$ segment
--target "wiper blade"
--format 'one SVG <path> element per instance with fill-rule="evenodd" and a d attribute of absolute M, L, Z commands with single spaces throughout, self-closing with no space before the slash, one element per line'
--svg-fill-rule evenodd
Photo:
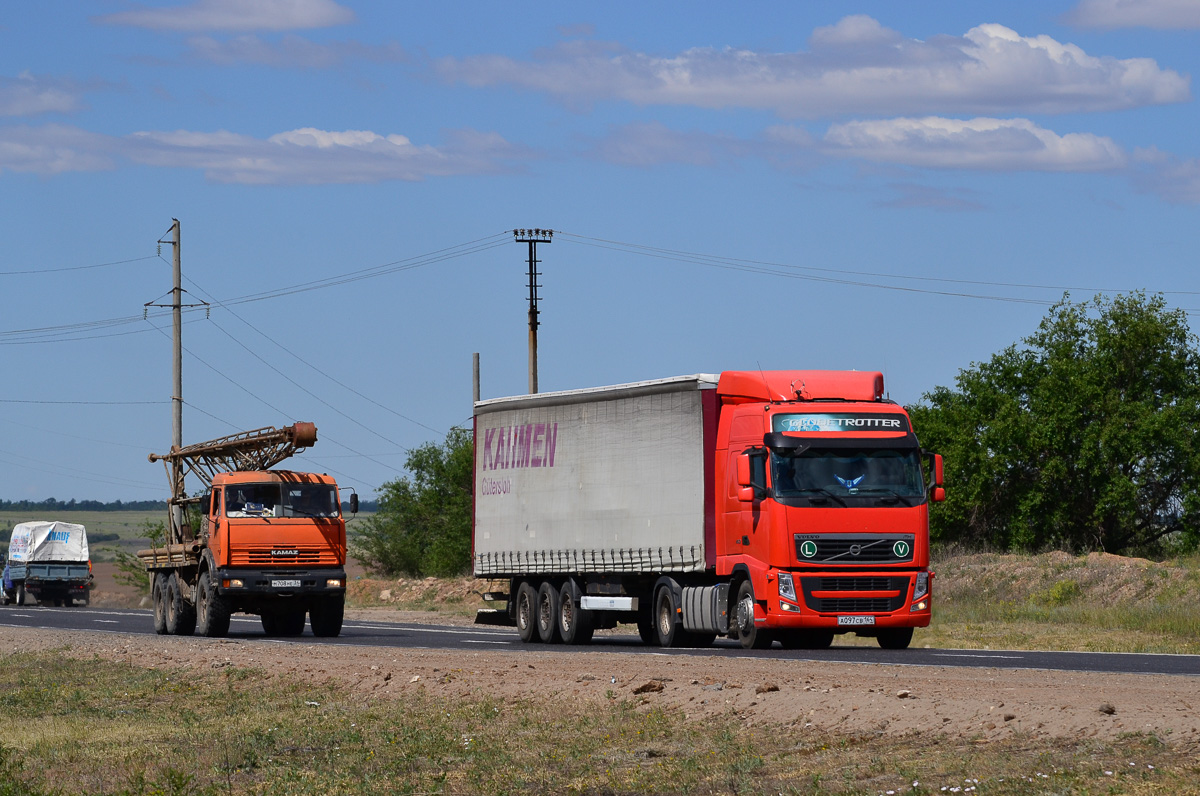
<path fill-rule="evenodd" d="M 837 501 L 840 505 L 845 506 L 847 505 L 840 495 L 839 496 L 822 487 L 810 487 L 806 488 L 797 488 L 796 491 L 802 493 L 815 492 Z"/>
<path fill-rule="evenodd" d="M 902 502 L 907 506 L 913 505 L 906 496 L 901 495 L 893 490 L 885 488 L 859 488 L 857 493 L 883 493 Z"/>

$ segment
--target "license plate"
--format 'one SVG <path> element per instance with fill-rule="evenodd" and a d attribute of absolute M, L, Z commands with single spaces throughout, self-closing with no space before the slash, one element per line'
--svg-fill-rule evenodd
<path fill-rule="evenodd" d="M 297 579 L 273 579 L 271 582 L 271 586 L 275 588 L 299 588 L 301 585 L 301 581 Z"/>
<path fill-rule="evenodd" d="M 875 616 L 839 616 L 836 623 L 840 626 L 852 626 L 875 625 Z"/>

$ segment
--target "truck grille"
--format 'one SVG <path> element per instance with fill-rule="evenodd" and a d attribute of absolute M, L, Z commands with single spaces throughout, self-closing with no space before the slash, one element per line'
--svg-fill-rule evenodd
<path fill-rule="evenodd" d="M 914 549 L 914 534 L 902 534 L 883 536 L 852 536 L 840 534 L 794 534 L 797 561 L 803 564 L 812 563 L 842 565 L 905 563 L 913 561 Z"/>
<path fill-rule="evenodd" d="M 811 610 L 822 613 L 889 613 L 899 609 L 905 604 L 910 580 L 909 576 L 889 577 L 862 576 L 858 577 L 800 577 L 805 603 Z M 876 592 L 872 595 L 837 597 L 826 596 L 828 592 L 853 592 Z"/>
<path fill-rule="evenodd" d="M 250 566 L 261 567 L 278 566 L 282 567 L 337 566 L 341 563 L 334 551 L 327 549 L 299 549 L 293 554 L 279 555 L 273 554 L 271 549 L 232 550 L 230 560 L 232 566 Z"/>

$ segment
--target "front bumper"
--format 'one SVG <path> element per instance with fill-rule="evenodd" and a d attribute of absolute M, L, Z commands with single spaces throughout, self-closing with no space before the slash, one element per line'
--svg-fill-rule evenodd
<path fill-rule="evenodd" d="M 767 604 L 767 615 L 755 621 L 761 628 L 818 628 L 846 632 L 866 633 L 875 628 L 925 627 L 931 623 L 932 607 L 932 572 L 928 577 L 924 594 L 913 595 L 917 572 L 879 571 L 794 573 L 796 600 L 782 598 L 775 590 L 776 584 L 772 578 Z M 840 624 L 841 617 L 870 617 L 871 624 Z"/>
<path fill-rule="evenodd" d="M 346 593 L 346 574 L 344 568 L 275 569 L 219 568 L 215 571 L 217 593 L 224 597 L 236 597 L 241 595 L 272 596 L 284 597 L 318 595 L 337 595 Z"/>

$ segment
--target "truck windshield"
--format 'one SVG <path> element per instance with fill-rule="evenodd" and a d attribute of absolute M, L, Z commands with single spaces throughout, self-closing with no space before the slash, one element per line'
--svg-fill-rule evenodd
<path fill-rule="evenodd" d="M 226 516 L 233 518 L 246 517 L 339 517 L 339 508 L 334 487 L 326 484 L 291 484 L 268 483 L 264 484 L 242 484 L 225 487 Z"/>
<path fill-rule="evenodd" d="M 820 502 L 831 498 L 845 506 L 847 498 L 877 498 L 911 505 L 924 496 L 925 490 L 921 472 L 919 451 L 914 448 L 822 448 L 812 447 L 795 456 L 772 455 L 772 478 L 776 496 L 780 498 L 804 498 Z"/>

